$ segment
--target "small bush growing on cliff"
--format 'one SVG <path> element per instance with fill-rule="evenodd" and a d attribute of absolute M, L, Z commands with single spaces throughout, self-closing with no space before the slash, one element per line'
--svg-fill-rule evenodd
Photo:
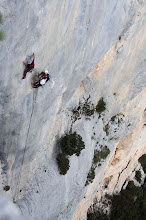
<path fill-rule="evenodd" d="M 6 187 L 5 185 L 3 189 L 6 191 L 9 191 L 10 190 L 10 186 L 8 184 Z"/>
<path fill-rule="evenodd" d="M 112 117 L 111 120 L 113 123 L 115 119 L 117 115 L 116 115 Z"/>
<path fill-rule="evenodd" d="M 0 41 L 4 39 L 4 34 L 1 30 L 0 33 Z M 0 24 L 4 23 L 3 22 L 2 14 L 0 12 Z"/>
<path fill-rule="evenodd" d="M 100 150 L 95 150 L 94 155 L 93 161 L 94 163 L 95 164 L 99 162 L 103 159 L 107 159 L 106 158 L 110 152 L 110 150 L 106 147 L 108 146 L 104 146 L 104 148 L 101 144 L 101 150 L 99 151 Z"/>
<path fill-rule="evenodd" d="M 83 114 L 88 121 L 89 119 L 89 117 L 93 116 L 95 112 L 96 109 L 94 105 L 90 100 L 90 96 L 86 99 L 84 99 L 84 102 L 79 102 L 79 105 L 75 107 L 72 111 L 72 117 L 71 117 L 73 122 L 75 122 L 77 120 L 81 119 L 81 118 Z"/>
<path fill-rule="evenodd" d="M 141 172 L 140 171 L 136 171 L 136 173 L 135 177 L 138 182 L 141 183 Z"/>
<path fill-rule="evenodd" d="M 97 113 L 101 114 L 104 110 L 105 112 L 106 106 L 106 104 L 103 98 L 103 96 L 99 101 L 96 107 L 96 109 Z"/>
<path fill-rule="evenodd" d="M 93 165 L 89 171 L 88 176 L 87 174 L 87 179 L 85 185 L 85 186 L 89 184 L 90 183 L 92 183 L 94 178 L 95 178 L 95 167 L 94 169 Z"/>
<path fill-rule="evenodd" d="M 122 116 L 124 117 L 124 114 L 120 112 L 121 113 L 119 113 L 115 115 L 111 118 L 111 121 L 114 122 L 117 117 L 121 115 Z M 117 122 L 120 123 L 120 120 Z"/>
<path fill-rule="evenodd" d="M 146 173 L 146 154 L 145 154 L 141 156 L 138 161 L 140 162 L 143 169 L 144 173 Z"/>
<path fill-rule="evenodd" d="M 60 145 L 61 143 L 61 148 L 62 152 L 66 154 L 66 155 L 70 155 L 70 156 L 74 154 L 76 154 L 78 156 L 80 155 L 81 149 L 82 151 L 85 147 L 85 145 L 82 139 L 82 137 L 75 132 L 72 134 L 66 134 L 61 140 Z"/>
<path fill-rule="evenodd" d="M 88 213 L 87 216 L 87 220 L 110 220 L 106 214 L 102 213 L 102 215 L 99 213 L 93 214 L 95 213 Z"/>
<path fill-rule="evenodd" d="M 107 137 L 109 134 L 109 127 L 107 123 L 103 128 L 103 131 L 106 132 Z"/>
<path fill-rule="evenodd" d="M 0 31 L 0 40 L 1 42 L 4 38 L 4 33 Z"/>
<path fill-rule="evenodd" d="M 95 111 L 95 108 L 93 104 L 86 102 L 85 102 L 82 109 L 83 112 L 82 113 L 83 115 L 87 116 L 91 117 L 90 116 L 94 115 Z"/>
<path fill-rule="evenodd" d="M 62 137 L 60 141 L 61 149 L 62 153 L 58 154 L 57 159 L 58 166 L 60 171 L 60 174 L 65 175 L 69 169 L 69 162 L 68 155 L 71 156 L 74 154 L 76 154 L 78 157 L 80 154 L 81 150 L 85 148 L 85 145 L 82 139 L 82 137 L 75 132 L 72 134 L 67 134 L 63 137 Z"/>
<path fill-rule="evenodd" d="M 88 213 L 87 215 L 87 219 L 90 220 L 97 220 L 97 216 L 93 213 Z"/>
<path fill-rule="evenodd" d="M 96 164 L 102 160 L 102 159 L 106 159 L 106 158 L 110 152 L 110 150 L 106 147 L 108 146 L 104 146 L 104 148 L 101 144 L 100 148 L 101 148 L 100 152 L 99 150 L 95 150 L 94 153 L 94 157 L 93 157 L 91 169 L 90 168 L 89 172 L 87 176 L 87 179 L 85 185 L 85 186 L 89 184 L 90 183 L 92 183 L 94 178 L 95 178 L 95 172 Z M 101 163 L 99 163 L 98 166 L 101 166 Z"/>
<path fill-rule="evenodd" d="M 58 165 L 60 173 L 60 174 L 65 175 L 69 169 L 70 165 L 69 164 L 69 160 L 70 159 L 66 158 L 66 155 L 62 153 L 60 153 L 59 155 L 58 153 L 57 160 Z"/>

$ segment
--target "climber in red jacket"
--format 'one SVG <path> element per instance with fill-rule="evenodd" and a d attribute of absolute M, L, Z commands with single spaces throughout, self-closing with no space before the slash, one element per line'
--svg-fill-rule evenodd
<path fill-rule="evenodd" d="M 25 79 L 26 78 L 26 74 L 33 69 L 34 69 L 34 65 L 35 55 L 33 52 L 33 60 L 31 64 L 27 64 L 24 62 L 23 62 L 25 66 L 26 67 L 24 71 L 24 75 L 22 79 Z"/>
<path fill-rule="evenodd" d="M 49 76 L 48 70 L 44 70 L 46 71 L 39 74 L 38 75 L 38 81 L 34 82 L 36 83 L 31 83 L 31 84 L 33 88 L 37 88 L 46 84 L 46 83 L 50 78 L 50 74 Z"/>

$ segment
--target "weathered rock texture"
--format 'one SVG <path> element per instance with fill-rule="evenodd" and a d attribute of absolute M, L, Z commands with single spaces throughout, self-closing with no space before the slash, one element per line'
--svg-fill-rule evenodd
<path fill-rule="evenodd" d="M 86 213 L 98 189 L 100 195 L 106 180 L 110 178 L 110 182 L 107 189 L 111 192 L 119 191 L 125 179 L 129 177 L 137 164 L 137 160 L 144 152 L 144 146 L 146 142 L 144 138 L 144 123 L 145 117 L 144 112 L 146 100 L 145 95 L 145 87 L 146 83 L 144 73 L 145 64 L 144 45 L 145 32 L 144 28 L 145 16 L 144 0 L 101 0 L 88 1 L 80 0 L 67 1 L 53 0 L 12 1 L 0 0 L 0 10 L 4 17 L 4 23 L 2 27 L 6 37 L 0 46 L 0 68 L 1 72 L 0 99 L 0 131 L 1 135 L 0 140 L 0 186 L 1 194 L 8 197 L 16 203 L 23 214 L 32 216 L 33 219 L 65 220 L 72 219 L 86 219 Z M 76 131 L 82 136 L 86 146 L 79 157 L 75 156 L 70 157 L 70 169 L 65 176 L 60 176 L 56 162 L 56 156 L 59 151 L 58 140 L 64 133 L 70 131 L 72 126 L 72 131 Z M 79 101 L 90 96 L 92 102 L 96 105 L 100 97 L 104 97 L 107 105 L 104 115 L 99 119 L 98 114 L 88 120 L 83 116 L 73 124 L 71 117 L 73 108 L 78 105 Z M 21 80 L 24 68 L 22 62 L 26 57 L 30 56 L 35 51 L 35 70 L 41 71 L 47 68 L 51 76 L 50 82 L 42 88 L 32 90 L 30 84 L 35 73 L 28 73 L 26 80 Z M 92 162 L 94 151 L 97 141 L 101 144 L 107 145 L 110 150 L 110 154 L 100 168 L 96 168 L 96 177 L 92 184 L 85 187 L 86 178 Z M 124 114 L 121 124 L 116 123 L 110 124 L 110 118 L 120 112 Z M 108 122 L 110 130 L 108 137 L 102 129 Z M 6 192 L 2 188 L 10 184 L 10 190 Z M 117 132 L 113 133 L 116 127 Z"/>
<path fill-rule="evenodd" d="M 3 220 L 1 219 L 17 220 L 30 220 L 30 218 L 26 218 L 28 219 L 24 218 L 26 217 L 20 216 L 20 213 L 15 205 L 7 199 L 2 197 L 0 199 L 0 219 Z"/>

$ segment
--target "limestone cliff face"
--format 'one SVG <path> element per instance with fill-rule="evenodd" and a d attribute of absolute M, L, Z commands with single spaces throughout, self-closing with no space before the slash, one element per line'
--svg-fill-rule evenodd
<path fill-rule="evenodd" d="M 144 29 L 145 9 L 144 1 L 124 0 L 120 1 L 114 0 L 104 0 L 86 1 L 82 0 L 66 1 L 48 0 L 34 1 L 12 1 L 0 0 L 0 10 L 4 18 L 3 30 L 7 36 L 0 46 L 0 66 L 1 74 L 0 99 L 0 130 L 1 134 L 0 141 L 0 186 L 1 194 L 8 197 L 16 203 L 23 214 L 31 216 L 35 219 L 59 219 L 63 220 L 74 219 L 86 219 L 86 213 L 94 197 L 100 198 L 101 194 L 104 194 L 103 186 L 108 182 L 108 190 L 112 193 L 120 190 L 124 182 L 130 175 L 137 165 L 137 159 L 144 153 L 145 139 L 144 135 L 145 129 L 144 124 L 145 116 L 144 112 L 146 100 L 145 95 L 145 87 L 146 83 L 144 75 L 145 63 L 144 51 L 145 53 L 144 43 L 145 33 Z M 64 133 L 70 131 L 71 128 L 82 136 L 86 146 L 79 157 L 75 156 L 70 157 L 70 169 L 65 176 L 60 175 L 56 162 L 56 156 L 59 151 L 58 140 Z M 21 62 L 34 52 L 36 56 L 35 63 L 36 72 L 48 69 L 52 79 L 43 88 L 31 89 L 31 82 L 35 72 L 28 74 L 25 80 L 21 80 L 24 68 Z M 100 119 L 97 113 L 88 120 L 83 116 L 73 123 L 72 118 L 72 109 L 89 96 L 92 103 L 96 104 L 102 96 L 106 102 L 106 110 Z M 96 178 L 90 185 L 85 187 L 86 178 L 91 165 L 95 147 L 97 143 L 109 146 L 110 154 L 101 166 L 96 168 Z M 120 124 L 115 120 L 112 124 L 110 118 L 120 112 L 124 115 Z M 2 189 L 5 185 L 10 185 L 10 190 L 6 192 Z M 108 124 L 109 132 L 108 136 L 103 129 Z"/>

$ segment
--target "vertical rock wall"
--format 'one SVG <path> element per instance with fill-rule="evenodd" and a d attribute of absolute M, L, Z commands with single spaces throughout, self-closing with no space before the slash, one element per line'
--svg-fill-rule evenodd
<path fill-rule="evenodd" d="M 87 219 L 85 214 L 89 206 L 92 205 L 90 209 L 98 210 L 101 206 L 100 200 L 104 198 L 105 194 L 109 194 L 118 193 L 124 185 L 134 174 L 136 170 L 140 167 L 138 160 L 141 156 L 146 153 L 146 136 L 145 138 L 146 129 L 145 125 L 146 119 L 145 105 L 146 101 L 145 60 L 145 29 L 144 25 L 145 19 L 144 12 L 145 14 L 145 8 L 143 4 L 134 14 L 130 21 L 126 23 L 118 38 L 92 73 L 90 73 L 86 79 L 82 83 L 76 92 L 81 94 L 81 96 L 91 95 L 93 102 L 94 102 L 103 96 L 107 104 L 107 109 L 103 115 L 102 120 L 102 129 L 99 122 L 98 127 L 94 123 L 92 133 L 95 138 L 91 140 L 96 148 L 97 143 L 108 146 L 111 151 L 111 153 L 106 160 L 101 166 L 96 168 L 96 177 L 91 185 L 90 184 L 86 193 L 83 199 L 75 213 L 72 219 Z M 125 116 L 121 120 L 117 113 L 119 113 Z M 108 134 L 104 130 L 105 125 L 108 126 Z M 133 5 L 128 9 L 132 12 Z M 116 115 L 115 119 L 111 118 Z M 104 211 L 106 208 L 104 205 Z"/>

